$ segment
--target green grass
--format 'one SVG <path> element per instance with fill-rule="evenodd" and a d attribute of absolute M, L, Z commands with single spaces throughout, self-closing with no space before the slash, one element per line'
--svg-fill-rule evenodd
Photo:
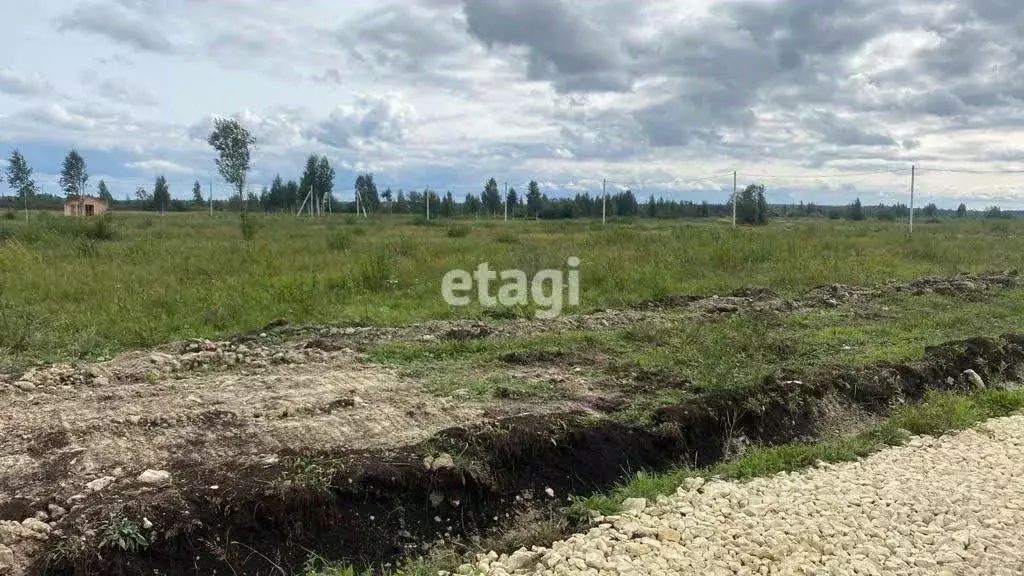
<path fill-rule="evenodd" d="M 723 222 L 647 221 L 603 226 L 593 222 L 528 222 L 462 221 L 451 225 L 471 228 L 473 241 L 448 237 L 449 226 L 422 226 L 403 218 L 379 218 L 367 224 L 340 216 L 315 220 L 256 214 L 243 227 L 237 214 L 112 215 L 107 222 L 37 214 L 30 220 L 0 220 L 0 309 L 6 310 L 0 332 L 32 326 L 32 344 L 0 342 L 0 364 L 90 358 L 187 337 L 213 337 L 255 329 L 278 317 L 298 323 L 317 322 L 392 324 L 484 314 L 480 307 L 450 308 L 440 296 L 440 280 L 447 271 L 489 262 L 493 269 L 520 268 L 530 273 L 543 268 L 564 268 L 568 256 L 581 257 L 582 310 L 619 306 L 675 293 L 711 294 L 753 285 L 770 286 L 787 294 L 828 282 L 870 284 L 895 278 L 1024 267 L 1024 222 L 949 222 L 923 228 L 907 239 L 903 225 L 872 222 L 780 221 L 763 228 L 734 230 Z"/>
<path fill-rule="evenodd" d="M 967 395 L 932 392 L 921 405 L 910 405 L 899 408 L 887 420 L 867 432 L 855 436 L 818 442 L 752 447 L 737 459 L 701 469 L 681 468 L 658 474 L 642 472 L 606 493 L 577 499 L 572 506 L 573 514 L 587 514 L 592 510 L 610 516 L 621 511 L 621 503 L 628 498 L 655 498 L 660 495 L 671 495 L 690 477 L 742 480 L 804 469 L 819 462 L 842 462 L 856 460 L 889 446 L 899 445 L 906 441 L 908 434 L 937 436 L 962 430 L 991 418 L 1007 416 L 1024 409 L 1024 389 L 1008 390 L 986 390 Z"/>
<path fill-rule="evenodd" d="M 528 334 L 519 337 L 461 342 L 415 342 L 386 344 L 370 352 L 370 360 L 398 367 L 426 384 L 428 391 L 447 397 L 455 391 L 471 392 L 467 395 L 482 399 L 493 394 L 515 368 L 502 360 L 508 352 L 562 354 L 543 365 L 572 372 L 595 386 L 612 392 L 621 391 L 623 373 L 641 371 L 689 381 L 704 388 L 750 386 L 776 374 L 806 374 L 816 370 L 866 366 L 884 362 L 908 362 L 920 358 L 928 346 L 974 336 L 994 337 L 1019 330 L 1024 314 L 1024 288 L 992 291 L 983 301 L 950 295 L 891 295 L 878 300 L 790 314 L 740 314 L 722 320 L 699 322 L 680 313 L 667 312 L 651 323 L 599 331 L 574 331 Z M 645 421 L 657 407 L 680 402 L 690 396 L 687 391 L 639 383 L 640 388 L 628 394 L 628 406 L 614 417 L 630 421 Z M 535 382 L 536 398 L 558 397 L 557 389 Z M 572 358 L 585 358 L 574 367 Z"/>

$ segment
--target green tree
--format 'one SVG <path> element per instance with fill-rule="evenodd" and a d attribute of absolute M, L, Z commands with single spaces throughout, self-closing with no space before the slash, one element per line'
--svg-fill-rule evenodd
<path fill-rule="evenodd" d="M 167 211 L 171 201 L 171 197 L 168 185 L 165 177 L 162 174 L 155 179 L 153 192 L 151 200 L 153 208 L 163 213 Z"/>
<path fill-rule="evenodd" d="M 285 196 L 291 200 L 287 205 L 295 207 L 297 209 L 301 203 L 302 199 L 299 189 L 298 183 L 293 180 L 289 180 L 285 186 Z"/>
<path fill-rule="evenodd" d="M 306 200 L 307 206 L 316 205 L 315 198 L 310 195 L 317 183 L 317 175 L 319 158 L 315 155 L 310 155 L 307 159 L 304 169 L 299 181 L 299 191 L 301 197 L 300 203 Z"/>
<path fill-rule="evenodd" d="M 382 194 L 381 197 L 386 203 L 389 214 L 392 210 L 393 195 L 392 191 L 389 186 Z"/>
<path fill-rule="evenodd" d="M 465 209 L 468 214 L 477 214 L 480 212 L 482 204 L 479 198 L 473 194 L 469 192 L 466 196 L 464 203 Z"/>
<path fill-rule="evenodd" d="M 865 219 L 862 204 L 859 198 L 856 198 L 854 202 L 849 206 L 847 213 L 847 218 L 854 221 L 861 221 Z"/>
<path fill-rule="evenodd" d="M 539 186 L 536 181 L 531 181 L 528 186 L 528 189 L 526 197 L 527 211 L 527 216 L 531 215 L 538 216 L 542 208 L 542 196 Z"/>
<path fill-rule="evenodd" d="M 97 185 L 97 190 L 99 198 L 109 205 L 113 203 L 113 198 L 104 180 L 101 179 Z"/>
<path fill-rule="evenodd" d="M 492 215 L 496 214 L 502 211 L 502 202 L 501 197 L 496 180 L 491 177 L 486 184 L 481 197 L 481 201 L 486 212 Z"/>
<path fill-rule="evenodd" d="M 968 211 L 966 205 L 962 202 L 958 207 L 956 211 L 956 215 L 958 218 L 962 218 L 966 216 Z"/>
<path fill-rule="evenodd" d="M 515 211 L 518 204 L 518 195 L 514 187 L 510 187 L 505 200 L 510 217 L 515 217 Z"/>
<path fill-rule="evenodd" d="M 1003 217 L 1003 213 L 999 206 L 991 206 L 986 210 L 985 215 L 986 218 L 997 219 Z"/>
<path fill-rule="evenodd" d="M 74 148 L 66 156 L 63 162 L 61 172 L 59 183 L 61 187 L 65 192 L 68 199 L 78 199 L 86 193 L 86 186 L 89 177 L 85 160 Z"/>
<path fill-rule="evenodd" d="M 452 194 L 450 190 L 449 190 L 442 201 L 441 210 L 442 215 L 446 217 L 452 217 L 455 213 L 455 202 Z"/>
<path fill-rule="evenodd" d="M 216 165 L 222 178 L 233 187 L 239 200 L 245 199 L 244 193 L 246 180 L 250 165 L 250 146 L 255 144 L 255 139 L 247 129 L 236 119 L 218 118 L 215 122 L 214 128 L 207 140 L 208 144 L 213 147 L 218 154 Z"/>
<path fill-rule="evenodd" d="M 137 187 L 135 194 L 136 201 L 140 203 L 149 204 L 152 202 L 152 197 L 146 189 L 140 186 L 141 187 Z"/>
<path fill-rule="evenodd" d="M 767 223 L 768 219 L 768 206 L 764 193 L 764 189 L 763 185 L 757 184 L 753 184 L 746 187 L 735 199 L 737 221 L 740 223 L 754 225 L 762 225 Z"/>
<path fill-rule="evenodd" d="M 320 205 L 324 206 L 327 199 L 332 196 L 333 192 L 335 176 L 335 171 L 326 156 L 322 156 L 317 163 L 315 175 L 315 189 L 319 199 Z"/>
<path fill-rule="evenodd" d="M 922 211 L 922 216 L 933 219 L 938 217 L 939 212 L 938 207 L 933 203 L 929 203 L 931 204 L 926 205 Z"/>
<path fill-rule="evenodd" d="M 25 158 L 19 150 L 16 149 L 12 151 L 8 161 L 8 165 L 3 176 L 5 176 L 9 187 L 15 194 L 20 201 L 27 206 L 28 202 L 36 193 L 37 187 L 33 177 L 33 170 L 28 164 Z"/>
<path fill-rule="evenodd" d="M 192 190 L 192 204 L 199 206 L 203 205 L 204 201 L 202 193 L 201 185 L 197 179 L 194 183 Z"/>
<path fill-rule="evenodd" d="M 365 202 L 368 211 L 374 211 L 379 209 L 380 203 L 380 197 L 372 173 L 365 173 L 357 176 L 355 184 L 355 191 L 359 194 L 360 202 Z M 389 188 L 386 194 L 389 194 Z"/>
<path fill-rule="evenodd" d="M 635 217 L 639 212 L 639 205 L 634 195 L 630 189 L 626 191 L 616 194 L 610 199 L 610 205 L 613 209 L 613 213 L 619 216 L 628 217 Z"/>
<path fill-rule="evenodd" d="M 403 191 L 399 188 L 396 199 L 395 203 L 394 212 L 401 214 L 408 213 L 409 208 L 407 199 Z"/>

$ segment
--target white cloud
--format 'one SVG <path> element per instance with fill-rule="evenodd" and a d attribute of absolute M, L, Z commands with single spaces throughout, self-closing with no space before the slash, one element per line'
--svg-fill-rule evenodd
<path fill-rule="evenodd" d="M 125 166 L 134 170 L 149 173 L 172 174 L 192 174 L 194 170 L 167 160 L 151 159 L 126 163 Z"/>
<path fill-rule="evenodd" d="M 310 130 L 310 134 L 319 142 L 335 148 L 345 148 L 370 146 L 379 143 L 397 143 L 402 142 L 417 119 L 416 109 L 404 100 L 400 94 L 390 93 L 380 96 L 359 96 L 354 104 L 338 106 L 327 119 L 320 122 Z"/>
<path fill-rule="evenodd" d="M 694 177 L 719 172 L 794 174 L 931 165 L 989 169 L 1024 167 L 1019 143 L 1024 137 L 1024 11 L 1015 3 L 980 0 L 815 2 L 800 0 L 701 0 L 687 3 L 553 0 L 311 0 L 305 3 L 157 2 L 150 0 L 38 0 L 27 13 L 15 2 L 0 3 L 0 20 L 19 22 L 0 38 L 0 53 L 18 56 L 0 70 L 0 144 L 44 143 L 47 150 L 77 148 L 104 152 L 123 178 L 150 178 L 146 171 L 188 169 L 199 175 L 212 174 L 212 153 L 205 141 L 215 114 L 236 116 L 257 135 L 253 174 L 296 177 L 306 154 L 325 154 L 342 170 L 372 168 L 396 187 L 446 186 L 487 180 L 543 181 L 562 191 L 589 189 L 606 177 L 613 185 L 666 193 L 681 189 L 720 194 L 723 185 Z M 958 194 L 1024 198 L 1024 193 L 992 175 L 955 180 Z M 832 177 L 828 195 L 894 193 L 903 183 L 852 178 L 853 189 Z M 772 187 L 816 193 L 812 179 L 766 181 Z"/>

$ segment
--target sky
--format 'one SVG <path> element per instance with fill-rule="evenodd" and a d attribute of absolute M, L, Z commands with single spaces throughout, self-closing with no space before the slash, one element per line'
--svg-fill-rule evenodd
<path fill-rule="evenodd" d="M 229 188 L 215 174 L 214 153 L 204 140 L 215 117 L 237 117 L 257 136 L 250 181 L 257 190 L 277 175 L 297 179 L 308 154 L 326 155 L 337 168 L 336 194 L 345 198 L 358 172 L 371 171 L 380 187 L 450 190 L 458 197 L 479 192 L 490 177 L 521 190 L 533 178 L 551 196 L 629 188 L 643 200 L 652 195 L 681 200 L 726 201 L 736 171 L 738 184 L 764 183 L 770 202 L 865 203 L 908 201 L 913 164 L 917 202 L 947 206 L 1024 208 L 1024 3 L 1017 0 L 356 0 L 37 0 L 0 3 L 0 20 L 9 23 L 0 41 L 0 155 L 18 147 L 33 166 L 46 192 L 59 193 L 55 175 L 66 152 L 76 147 L 88 163 L 92 186 L 102 177 L 118 199 L 165 174 L 175 197 L 188 197 L 194 180 L 224 198 Z"/>

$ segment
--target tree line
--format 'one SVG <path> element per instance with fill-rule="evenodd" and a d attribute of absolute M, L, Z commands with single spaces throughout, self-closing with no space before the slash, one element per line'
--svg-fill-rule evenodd
<path fill-rule="evenodd" d="M 269 213 L 296 213 L 313 205 L 313 212 L 412 214 L 426 215 L 428 209 L 436 217 L 573 219 L 577 218 L 714 218 L 733 217 L 733 204 L 668 200 L 651 196 L 642 204 L 629 189 L 604 196 L 582 193 L 569 197 L 548 197 L 536 181 L 531 181 L 523 193 L 512 187 L 502 193 L 495 178 L 488 179 L 479 194 L 470 193 L 457 200 L 450 190 L 443 194 L 432 190 L 379 190 L 372 173 L 357 174 L 354 184 L 354 200 L 339 201 L 334 195 L 335 171 L 325 156 L 309 155 L 300 179 L 285 181 L 279 174 L 258 193 L 246 192 L 246 179 L 249 166 L 249 147 L 255 140 L 236 119 L 218 119 L 207 141 L 219 153 L 216 162 L 219 173 L 232 186 L 233 194 L 226 201 L 204 197 L 200 182 L 195 180 L 189 200 L 173 200 L 168 182 L 163 175 L 157 176 L 151 190 L 138 186 L 133 197 L 115 201 L 103 179 L 96 184 L 96 195 L 111 206 L 134 210 L 167 211 L 185 211 L 212 208 L 221 211 L 245 211 L 256 209 Z M 899 220 L 909 217 L 910 209 L 904 204 L 863 206 L 859 198 L 847 206 L 819 206 L 813 203 L 769 205 L 763 184 L 752 184 L 737 194 L 735 214 L 739 223 L 755 225 L 766 223 L 770 217 Z M 10 208 L 58 209 L 65 200 L 73 200 L 88 194 L 89 173 L 85 160 L 75 148 L 68 152 L 61 166 L 59 185 L 65 196 L 41 194 L 30 165 L 18 148 L 10 153 L 7 168 L 0 175 L 15 195 L 4 203 Z M 956 210 L 944 210 L 931 203 L 915 210 L 915 216 L 926 220 L 944 217 L 966 217 L 970 213 L 962 202 Z M 981 213 L 988 218 L 1011 218 L 1012 214 L 994 205 Z"/>

